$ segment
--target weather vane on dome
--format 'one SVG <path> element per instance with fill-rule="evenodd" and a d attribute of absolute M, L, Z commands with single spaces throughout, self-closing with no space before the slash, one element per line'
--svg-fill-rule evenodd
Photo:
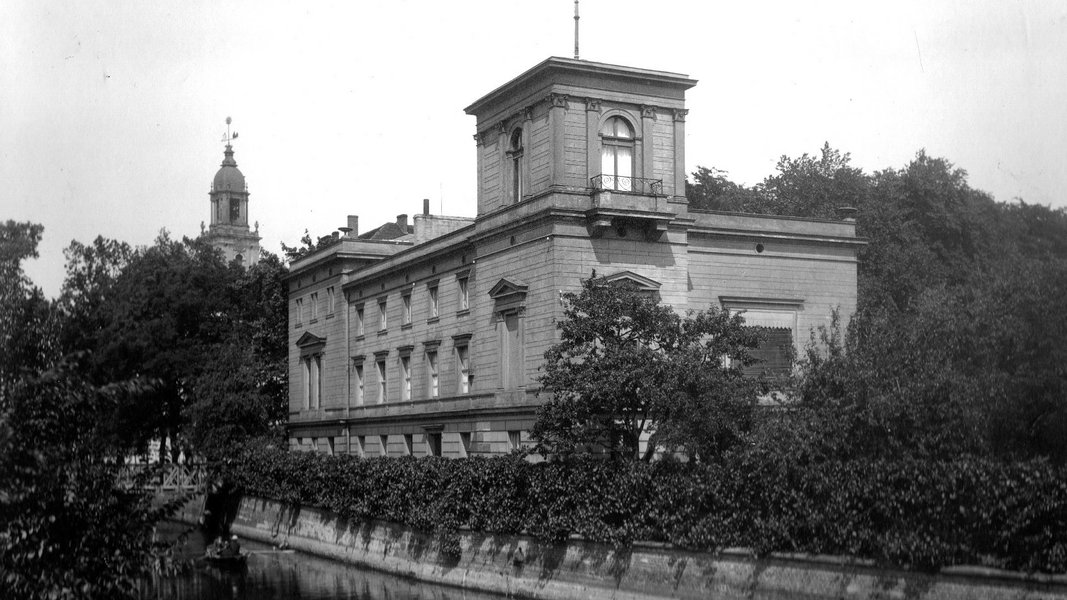
<path fill-rule="evenodd" d="M 238 137 L 238 132 L 234 131 L 231 136 L 230 127 L 232 121 L 231 117 L 228 116 L 225 121 L 227 126 L 227 131 L 225 137 L 221 141 L 225 142 L 228 147 L 231 145 L 232 141 Z"/>

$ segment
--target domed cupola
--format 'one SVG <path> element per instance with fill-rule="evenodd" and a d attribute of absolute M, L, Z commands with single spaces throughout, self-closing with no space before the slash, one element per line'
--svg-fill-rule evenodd
<path fill-rule="evenodd" d="M 237 167 L 231 142 L 239 136 L 236 132 L 230 133 L 231 118 L 226 117 L 227 130 L 226 135 L 222 140 L 225 144 L 224 159 L 214 177 L 209 195 L 211 202 L 210 227 L 205 234 L 207 238 L 214 246 L 222 251 L 227 261 L 235 260 L 242 264 L 254 265 L 258 260 L 260 249 L 257 223 L 253 232 L 249 227 L 249 194 L 244 176 Z"/>
<path fill-rule="evenodd" d="M 224 154 L 224 159 L 219 169 L 215 175 L 212 186 L 212 191 L 217 192 L 237 192 L 242 193 L 246 192 L 246 185 L 244 176 L 237 167 L 237 164 L 233 157 L 234 153 L 231 144 L 226 144 Z"/>

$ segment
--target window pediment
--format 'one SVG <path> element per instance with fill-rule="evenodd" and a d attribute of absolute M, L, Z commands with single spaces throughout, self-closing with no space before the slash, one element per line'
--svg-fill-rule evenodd
<path fill-rule="evenodd" d="M 661 283 L 649 278 L 627 270 L 623 271 L 604 277 L 604 281 L 608 284 L 618 284 L 629 283 L 633 285 L 640 291 L 655 292 L 660 289 Z"/>
<path fill-rule="evenodd" d="M 326 343 L 326 338 L 317 336 L 310 332 L 306 332 L 300 336 L 296 342 L 296 346 L 302 349 L 318 346 L 322 346 Z"/>
<path fill-rule="evenodd" d="M 489 296 L 494 300 L 503 300 L 515 298 L 517 299 L 525 296 L 528 290 L 528 285 L 520 280 L 506 277 L 499 280 L 489 291 Z"/>
<path fill-rule="evenodd" d="M 326 338 L 317 336 L 310 332 L 304 332 L 296 342 L 296 346 L 299 348 L 301 357 L 307 357 L 321 353 L 326 342 Z"/>

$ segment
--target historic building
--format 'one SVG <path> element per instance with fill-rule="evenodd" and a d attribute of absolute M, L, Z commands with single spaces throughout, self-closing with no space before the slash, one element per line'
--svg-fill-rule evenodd
<path fill-rule="evenodd" d="M 214 247 L 221 250 L 227 262 L 236 261 L 247 266 L 255 265 L 258 261 L 261 248 L 257 222 L 255 230 L 250 230 L 248 206 L 249 194 L 244 176 L 238 168 L 233 156 L 232 139 L 237 136 L 227 133 L 224 157 L 219 169 L 215 174 L 209 194 L 211 206 L 210 226 L 203 235 Z M 228 117 L 227 125 L 231 124 Z"/>
<path fill-rule="evenodd" d="M 634 282 L 679 310 L 719 307 L 744 312 L 749 324 L 767 328 L 771 335 L 765 354 L 769 367 L 781 369 L 782 346 L 801 348 L 811 328 L 829 323 L 834 308 L 847 318 L 855 309 L 858 241 L 853 222 L 690 211 L 685 198 L 685 91 L 697 83 L 686 75 L 551 57 L 468 106 L 465 112 L 476 117 L 477 215 L 473 219 L 429 214 L 428 201 L 409 224 L 407 215 L 360 236 L 356 217 L 313 252 L 293 262 L 289 276 L 290 404 L 288 431 L 291 447 L 368 456 L 428 455 L 459 456 L 501 453 L 526 443 L 539 400 L 535 378 L 545 350 L 557 339 L 556 320 L 562 315 L 561 292 L 575 290 L 593 273 Z"/>

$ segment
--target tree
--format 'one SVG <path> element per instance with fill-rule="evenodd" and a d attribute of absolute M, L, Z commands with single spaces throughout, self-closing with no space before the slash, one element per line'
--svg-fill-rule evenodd
<path fill-rule="evenodd" d="M 0 405 L 0 596 L 7 598 L 111 598 L 134 597 L 135 577 L 146 574 L 153 560 L 152 528 L 173 506 L 152 509 L 150 498 L 139 490 L 119 485 L 119 472 L 124 462 L 124 453 L 112 444 L 106 421 L 125 396 L 136 395 L 143 391 L 133 384 L 110 385 L 102 388 L 90 385 L 67 363 L 46 372 L 25 377 L 11 387 Z"/>
<path fill-rule="evenodd" d="M 101 308 L 104 322 L 93 357 L 94 375 L 99 383 L 141 378 L 153 381 L 154 392 L 138 397 L 136 403 L 120 407 L 115 422 L 131 446 L 144 447 L 152 439 L 161 440 L 160 459 L 164 458 L 170 440 L 170 459 L 176 461 L 182 447 L 183 411 L 191 402 L 192 383 L 218 355 L 218 347 L 228 336 L 230 301 L 228 287 L 234 275 L 213 248 L 204 242 L 192 240 L 174 241 L 164 231 L 153 246 L 138 251 L 111 287 Z"/>
<path fill-rule="evenodd" d="M 827 141 L 817 157 L 805 153 L 797 159 L 782 155 L 776 166 L 778 173 L 767 177 L 761 184 L 765 204 L 754 212 L 780 215 L 834 219 L 838 208 L 845 207 L 856 207 L 863 203 L 867 193 L 869 179 L 860 169 L 851 166 L 849 153 L 843 153 L 830 147 Z"/>
<path fill-rule="evenodd" d="M 203 454 L 214 456 L 227 452 L 234 443 L 243 439 L 268 436 L 279 432 L 287 417 L 288 405 L 288 300 L 284 277 L 287 271 L 277 255 L 264 253 L 257 265 L 240 272 L 230 286 L 231 300 L 229 332 L 211 361 L 194 379 L 191 388 L 192 401 L 184 412 L 192 444 Z"/>
<path fill-rule="evenodd" d="M 38 257 L 37 247 L 44 229 L 38 224 L 8 220 L 0 226 L 0 399 L 4 393 L 4 388 L 26 375 L 40 372 L 53 364 L 57 356 L 57 321 L 52 304 L 24 273 L 21 265 L 24 260 Z"/>
<path fill-rule="evenodd" d="M 825 143 L 817 157 L 806 153 L 795 159 L 782 154 L 776 166 L 777 173 L 769 176 L 756 186 L 747 188 L 729 180 L 726 171 L 700 166 L 692 175 L 693 183 L 687 183 L 686 194 L 691 208 L 698 210 L 714 210 L 787 216 L 834 219 L 838 208 L 847 207 L 858 207 L 864 204 L 869 193 L 870 179 L 862 170 L 851 166 L 849 154 L 840 152 Z"/>
<path fill-rule="evenodd" d="M 98 236 L 90 245 L 73 240 L 64 253 L 66 260 L 66 275 L 58 302 L 63 315 L 62 344 L 65 353 L 92 349 L 97 342 L 96 337 L 104 326 L 105 304 L 112 288 L 133 256 L 133 251 L 127 243 Z"/>
<path fill-rule="evenodd" d="M 699 166 L 697 170 L 691 174 L 693 182 L 686 181 L 686 195 L 690 209 L 697 210 L 729 211 L 734 212 L 756 212 L 762 201 L 759 190 L 755 188 L 747 188 L 728 179 L 728 172 L 718 169 Z"/>
<path fill-rule="evenodd" d="M 145 571 L 152 557 L 151 528 L 167 509 L 153 510 L 146 496 L 118 485 L 118 472 L 124 462 L 123 450 L 115 445 L 111 421 L 119 404 L 145 392 L 141 386 L 125 382 L 99 387 L 88 383 L 69 360 L 63 360 L 59 334 L 65 316 L 22 272 L 21 261 L 34 256 L 43 230 L 39 224 L 7 222 L 0 227 L 0 458 L 0 598 L 111 598 L 132 596 L 134 578 Z"/>
<path fill-rule="evenodd" d="M 755 404 L 758 382 L 744 378 L 741 369 L 755 362 L 750 352 L 759 345 L 759 333 L 743 326 L 743 318 L 712 309 L 683 317 L 648 294 L 625 284 L 612 284 L 594 276 L 582 282 L 581 292 L 565 294 L 564 319 L 558 324 L 561 340 L 547 351 L 540 382 L 552 397 L 539 408 L 532 434 L 550 454 L 605 450 L 617 457 L 638 458 L 642 432 L 652 432 L 643 460 L 651 459 L 657 447 L 685 452 L 691 457 L 709 461 L 740 438 Z"/>

